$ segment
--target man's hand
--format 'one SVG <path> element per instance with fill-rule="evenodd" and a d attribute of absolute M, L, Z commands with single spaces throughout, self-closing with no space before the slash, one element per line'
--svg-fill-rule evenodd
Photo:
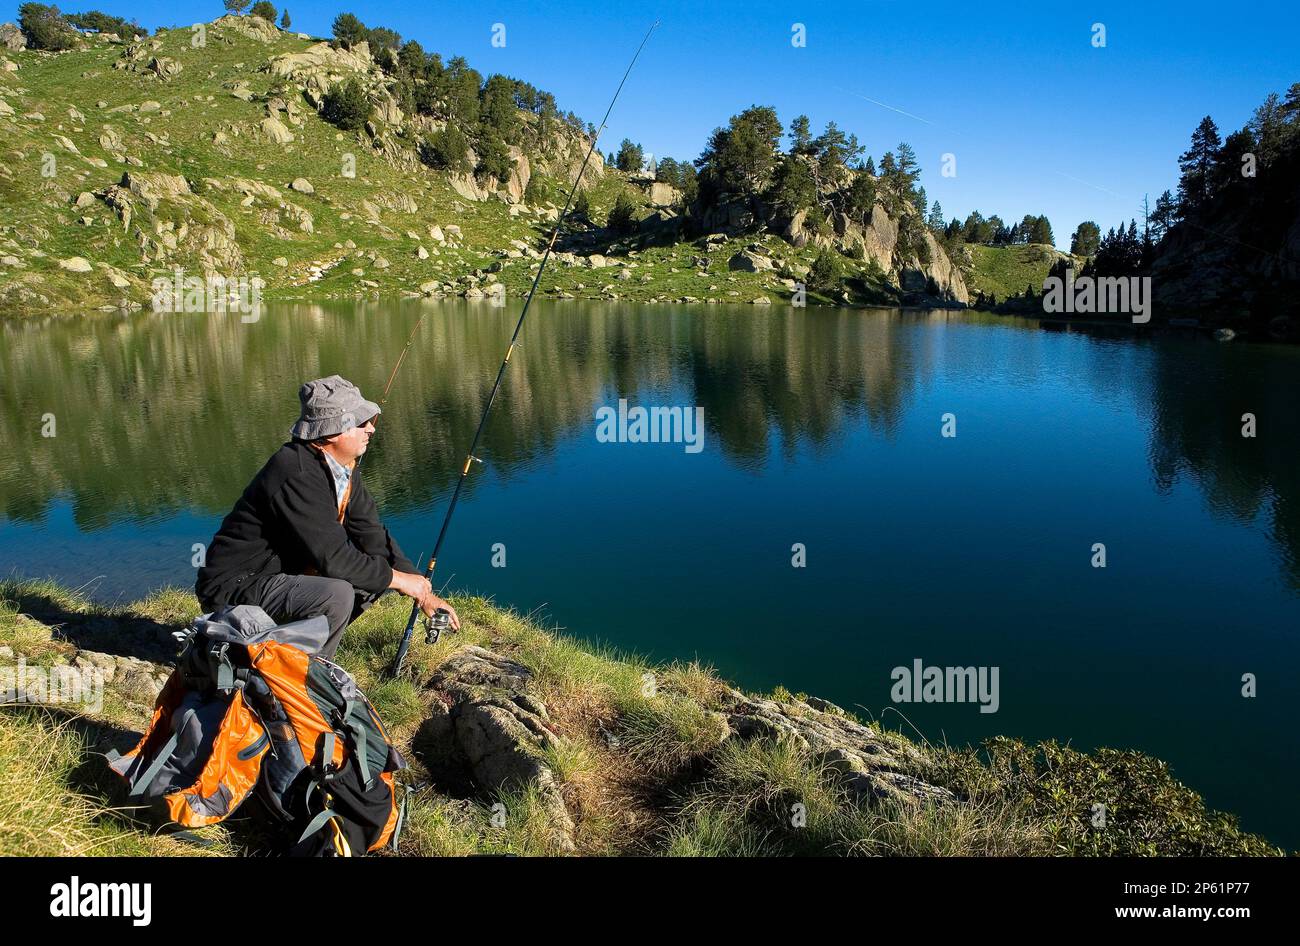
<path fill-rule="evenodd" d="M 452 631 L 457 633 L 460 629 L 460 622 L 457 614 L 450 604 L 437 595 L 431 592 L 428 596 L 419 603 L 424 615 L 431 616 L 437 608 L 443 608 L 449 612 L 449 624 Z"/>
<path fill-rule="evenodd" d="M 449 622 L 452 630 L 457 632 L 460 628 L 459 618 L 454 609 L 443 599 L 433 592 L 430 581 L 422 575 L 399 572 L 395 570 L 389 587 L 415 600 L 424 614 L 431 615 L 438 608 L 445 608 L 450 614 Z"/>

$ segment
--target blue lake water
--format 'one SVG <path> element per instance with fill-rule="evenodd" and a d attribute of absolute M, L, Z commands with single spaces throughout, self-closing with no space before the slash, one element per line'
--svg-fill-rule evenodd
<path fill-rule="evenodd" d="M 439 566 L 439 581 L 539 615 L 575 634 L 663 660 L 699 658 L 749 690 L 784 686 L 831 700 L 933 741 L 973 742 L 998 734 L 1145 750 L 1170 762 L 1175 775 L 1276 843 L 1300 847 L 1293 803 L 1300 762 L 1294 727 L 1300 702 L 1300 350 L 1177 335 L 1136 337 L 1114 328 L 1050 325 L 969 313 L 550 303 L 531 314 Z M 428 308 L 362 469 L 390 525 L 411 558 L 426 554 L 518 311 L 471 303 L 273 305 L 255 324 L 224 316 L 154 314 L 0 322 L 0 434 L 0 575 L 55 576 L 106 600 L 130 600 L 164 584 L 193 585 L 193 544 L 206 542 L 247 481 L 288 434 L 300 381 L 338 371 L 376 397 L 424 306 Z M 983 714 L 975 703 L 893 703 L 891 671 L 919 659 L 927 665 L 999 667 L 999 710 Z M 703 408 L 703 448 L 696 454 L 679 443 L 600 443 L 596 411 L 625 397 L 630 405 Z M 1243 674 L 1255 674 L 1258 695 L 1242 697 Z M 1105 544 L 1106 567 L 1093 567 L 1095 543 Z M 505 545 L 506 567 L 492 567 L 495 544 Z M 1254 415 L 1255 437 L 1242 437 L 1243 414 Z M 957 436 L 941 436 L 949 413 Z M 807 564 L 791 565 L 799 543 Z"/>

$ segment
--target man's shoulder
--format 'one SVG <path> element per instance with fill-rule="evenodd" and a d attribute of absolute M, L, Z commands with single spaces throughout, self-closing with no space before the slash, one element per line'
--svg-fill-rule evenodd
<path fill-rule="evenodd" d="M 282 445 L 268 460 L 256 477 L 256 481 L 260 483 L 272 493 L 276 492 L 288 481 L 311 470 L 318 465 L 318 461 L 312 456 L 311 448 L 304 442 L 291 440 Z"/>

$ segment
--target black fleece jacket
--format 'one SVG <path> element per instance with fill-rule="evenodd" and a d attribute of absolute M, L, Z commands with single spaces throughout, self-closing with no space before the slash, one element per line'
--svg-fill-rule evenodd
<path fill-rule="evenodd" d="M 321 576 L 346 580 L 359 590 L 378 592 L 388 588 L 394 571 L 417 572 L 378 518 L 375 501 L 361 481 L 359 468 L 352 473 L 350 497 L 342 525 L 338 521 L 338 507 L 333 478 L 324 455 L 303 441 L 291 441 L 283 445 L 260 470 L 225 519 L 207 551 L 205 566 L 199 570 L 195 593 L 206 609 L 227 603 L 241 585 L 274 574 L 301 574 L 313 569 Z"/>

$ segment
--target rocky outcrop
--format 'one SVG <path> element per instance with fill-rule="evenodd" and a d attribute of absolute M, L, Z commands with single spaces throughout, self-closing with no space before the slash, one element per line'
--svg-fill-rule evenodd
<path fill-rule="evenodd" d="M 748 696 L 730 689 L 721 701 L 731 734 L 740 739 L 760 737 L 791 740 L 814 753 L 815 761 L 835 771 L 846 786 L 860 796 L 917 801 L 953 799 L 951 792 L 923 781 L 911 773 L 922 767 L 923 761 L 916 748 L 900 739 L 886 737 L 880 730 L 857 722 L 833 704 L 816 698 L 788 703 Z"/>
<path fill-rule="evenodd" d="M 183 68 L 181 63 L 170 57 L 163 56 L 150 58 L 145 70 L 163 80 L 168 80 L 180 74 Z"/>
<path fill-rule="evenodd" d="M 453 784 L 467 772 L 476 788 L 492 793 L 535 788 L 555 833 L 555 844 L 562 850 L 573 850 L 574 825 L 558 786 L 556 778 L 539 753 L 561 739 L 552 726 L 547 707 L 531 694 L 533 673 L 525 667 L 480 647 L 469 646 L 448 659 L 425 685 L 441 698 L 432 704 L 433 711 L 416 737 L 417 750 L 434 777 Z"/>
<path fill-rule="evenodd" d="M 27 47 L 27 38 L 14 23 L 2 23 L 0 27 L 0 48 L 11 51 L 21 51 Z"/>
<path fill-rule="evenodd" d="M 1232 187 L 1217 195 L 1198 219 L 1175 225 L 1158 245 L 1149 271 L 1157 319 L 1194 317 L 1211 326 L 1231 325 L 1262 336 L 1291 341 L 1300 338 L 1300 132 L 1288 153 L 1279 156 L 1258 180 Z"/>
<path fill-rule="evenodd" d="M 187 180 L 179 175 L 133 170 L 125 173 L 120 182 L 95 194 L 121 219 L 123 231 L 132 235 L 139 247 L 142 261 L 191 266 L 201 272 L 241 273 L 245 265 L 233 224 L 208 200 L 194 194 Z"/>
<path fill-rule="evenodd" d="M 226 15 L 210 23 L 210 29 L 219 32 L 223 29 L 231 29 L 247 37 L 261 42 L 272 43 L 278 42 L 282 35 L 278 29 L 270 22 L 258 16 L 246 15 Z"/>
<path fill-rule="evenodd" d="M 574 821 L 552 770 L 546 765 L 544 751 L 557 746 L 562 738 L 553 726 L 548 708 L 536 695 L 532 671 L 518 662 L 478 646 L 468 646 L 446 660 L 424 686 L 438 697 L 416 737 L 415 749 L 437 783 L 454 793 L 517 791 L 529 787 L 537 792 L 561 849 L 573 849 Z M 859 798 L 912 802 L 953 800 L 953 794 L 916 776 L 925 763 L 915 746 L 852 719 L 837 706 L 815 698 L 787 703 L 752 697 L 726 687 L 713 713 L 722 725 L 721 739 L 767 738 L 794 742 Z"/>

